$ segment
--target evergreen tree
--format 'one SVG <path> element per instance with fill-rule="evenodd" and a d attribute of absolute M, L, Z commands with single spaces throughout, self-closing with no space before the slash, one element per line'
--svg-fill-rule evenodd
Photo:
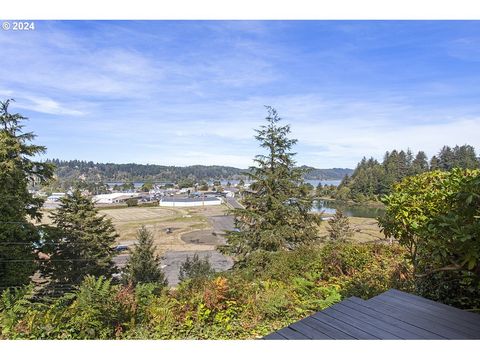
<path fill-rule="evenodd" d="M 163 286 L 167 286 L 167 281 L 160 267 L 160 258 L 155 253 L 155 248 L 153 244 L 153 235 L 144 225 L 137 232 L 137 242 L 124 271 L 124 281 L 135 285 L 139 283 L 154 283 Z"/>
<path fill-rule="evenodd" d="M 354 233 L 354 231 L 351 227 L 348 217 L 344 215 L 342 211 L 336 209 L 335 215 L 328 221 L 329 225 L 328 233 L 329 231 L 329 237 L 331 241 L 340 242 L 346 242 L 350 240 Z"/>
<path fill-rule="evenodd" d="M 0 102 L 0 288 L 23 285 L 29 282 L 36 269 L 36 256 L 34 252 L 41 236 L 38 228 L 32 224 L 30 220 L 40 220 L 42 216 L 40 212 L 43 200 L 34 196 L 29 190 L 29 185 L 33 188 L 45 184 L 53 175 L 53 165 L 32 161 L 31 157 L 44 153 L 47 148 L 30 143 L 36 138 L 32 132 L 24 132 L 22 122 L 27 119 L 19 114 L 12 114 L 7 111 L 11 100 Z"/>
<path fill-rule="evenodd" d="M 455 157 L 453 150 L 448 146 L 443 146 L 438 155 L 438 165 L 439 169 L 445 170 L 449 171 L 450 170 L 454 167 Z"/>
<path fill-rule="evenodd" d="M 427 155 L 423 151 L 419 151 L 416 156 L 412 163 L 410 174 L 411 175 L 416 175 L 425 172 L 429 170 L 429 167 Z"/>
<path fill-rule="evenodd" d="M 206 279 L 214 274 L 215 272 L 210 263 L 208 258 L 200 259 L 196 252 L 191 259 L 188 255 L 186 260 L 181 264 L 179 274 L 179 278 L 180 282 L 189 279 L 197 280 L 195 281 Z"/>
<path fill-rule="evenodd" d="M 432 157 L 430 161 L 430 171 L 438 170 L 440 169 L 440 165 L 438 157 L 434 155 Z"/>
<path fill-rule="evenodd" d="M 317 185 L 316 190 L 316 195 L 317 197 L 321 197 L 324 196 L 323 187 L 322 183 L 320 181 Z"/>
<path fill-rule="evenodd" d="M 454 156 L 453 167 L 456 167 L 464 169 L 475 169 L 479 168 L 479 162 L 476 155 L 475 150 L 472 146 L 468 145 L 464 145 L 460 146 L 457 145 L 453 150 Z"/>
<path fill-rule="evenodd" d="M 48 276 L 56 283 L 72 285 L 80 283 L 86 275 L 110 277 L 116 270 L 113 262 L 115 241 L 118 236 L 112 223 L 105 215 L 100 216 L 92 201 L 81 194 L 80 190 L 76 190 L 71 194 L 61 199 L 61 205 L 51 216 L 53 225 L 50 229 L 44 251 L 50 255 L 50 260 L 44 263 L 42 270 L 43 276 Z"/>
<path fill-rule="evenodd" d="M 315 241 L 318 237 L 318 225 L 322 219 L 311 212 L 313 201 L 303 181 L 304 170 L 296 167 L 293 158 L 295 154 L 290 151 L 297 140 L 287 138 L 290 131 L 289 125 L 279 126 L 280 118 L 275 109 L 267 106 L 268 114 L 266 118 L 267 124 L 262 126 L 257 132 L 256 138 L 260 143 L 261 147 L 267 150 L 267 155 L 257 155 L 254 160 L 257 166 L 249 168 L 248 178 L 253 180 L 250 191 L 245 193 L 243 201 L 244 209 L 233 209 L 237 231 L 228 232 L 225 251 L 238 256 L 240 260 L 257 250 L 276 251 L 283 249 L 292 249 L 301 244 Z"/>

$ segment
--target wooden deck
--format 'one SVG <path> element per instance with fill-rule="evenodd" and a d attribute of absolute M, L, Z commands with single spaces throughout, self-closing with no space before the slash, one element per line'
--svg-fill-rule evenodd
<path fill-rule="evenodd" d="M 472 313 L 393 289 L 367 300 L 352 297 L 264 337 L 264 339 L 292 340 L 323 339 L 442 339 L 480 339 L 480 315 Z"/>

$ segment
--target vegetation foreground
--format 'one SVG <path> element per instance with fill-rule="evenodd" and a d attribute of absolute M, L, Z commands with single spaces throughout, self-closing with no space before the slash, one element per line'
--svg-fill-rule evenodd
<path fill-rule="evenodd" d="M 185 281 L 176 289 L 168 289 L 155 284 L 117 285 L 104 278 L 87 277 L 76 290 L 56 299 L 36 299 L 32 287 L 3 291 L 0 303 L 0 324 L 1 338 L 8 339 L 247 339 L 258 338 L 333 304 L 348 296 L 371 297 L 393 287 L 408 290 L 410 286 L 407 266 L 404 260 L 405 251 L 398 246 L 374 244 L 353 244 L 345 243 L 301 247 L 293 251 L 269 252 L 260 252 L 251 257 L 246 265 L 241 269 L 206 277 L 199 276 Z"/>

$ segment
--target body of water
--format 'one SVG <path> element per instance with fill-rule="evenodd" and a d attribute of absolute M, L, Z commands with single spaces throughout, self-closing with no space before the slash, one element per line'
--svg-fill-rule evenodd
<path fill-rule="evenodd" d="M 334 215 L 337 209 L 343 212 L 344 215 L 353 217 L 372 218 L 377 218 L 384 215 L 385 211 L 382 207 L 374 207 L 362 205 L 353 204 L 331 200 L 315 200 L 313 211 L 316 212 L 323 212 L 326 216 L 330 215 Z"/>
<path fill-rule="evenodd" d="M 305 179 L 305 182 L 310 184 L 316 188 L 320 182 L 323 186 L 328 185 L 339 186 L 341 180 L 315 180 Z"/>

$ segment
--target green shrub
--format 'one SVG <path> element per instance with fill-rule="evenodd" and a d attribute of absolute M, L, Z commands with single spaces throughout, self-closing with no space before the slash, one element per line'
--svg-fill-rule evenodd
<path fill-rule="evenodd" d="M 128 207 L 131 207 L 138 206 L 138 199 L 132 199 L 134 198 L 126 200 L 126 203 Z"/>
<path fill-rule="evenodd" d="M 202 281 L 184 281 L 175 289 L 162 289 L 152 284 L 139 284 L 135 287 L 122 285 L 113 285 L 108 279 L 87 277 L 77 290 L 67 294 L 51 303 L 40 304 L 34 300 L 31 289 L 16 293 L 4 292 L 0 306 L 0 322 L 2 338 L 57 339 L 249 339 L 261 337 L 323 309 L 349 296 L 370 297 L 391 287 L 401 288 L 409 283 L 405 276 L 404 259 L 405 251 L 399 246 L 345 243 L 301 247 L 295 251 L 261 252 L 252 257 L 240 268 L 227 272 L 201 277 Z"/>
<path fill-rule="evenodd" d="M 188 255 L 185 261 L 181 264 L 179 274 L 179 279 L 181 282 L 190 279 L 190 280 L 199 281 L 203 280 L 213 275 L 215 272 L 210 263 L 208 257 L 201 259 L 199 258 L 198 254 L 194 254 L 191 259 Z"/>

